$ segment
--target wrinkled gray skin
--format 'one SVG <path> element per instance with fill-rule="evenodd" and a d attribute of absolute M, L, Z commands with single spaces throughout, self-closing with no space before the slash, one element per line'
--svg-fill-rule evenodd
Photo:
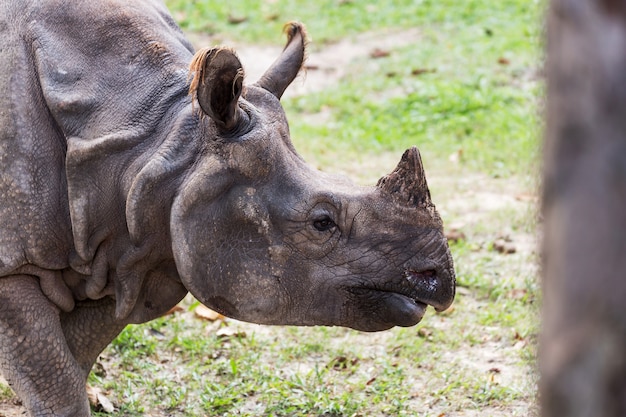
<path fill-rule="evenodd" d="M 257 83 L 244 86 L 240 62 L 229 49 L 199 51 L 189 74 L 194 51 L 159 1 L 3 0 L 0 11 L 0 369 L 33 416 L 89 416 L 85 379 L 98 354 L 127 324 L 144 322 L 162 315 L 190 291 L 198 300 L 228 316 L 256 323 L 304 325 L 339 325 L 367 331 L 414 325 L 422 318 L 427 304 L 443 311 L 454 297 L 454 273 L 440 218 L 431 202 L 418 150 L 411 148 L 393 173 L 381 179 L 377 187 L 359 187 L 345 179 L 316 171 L 300 158 L 291 144 L 287 122 L 279 98 L 303 65 L 305 32 L 299 23 L 288 26 L 289 41 L 281 56 Z"/>

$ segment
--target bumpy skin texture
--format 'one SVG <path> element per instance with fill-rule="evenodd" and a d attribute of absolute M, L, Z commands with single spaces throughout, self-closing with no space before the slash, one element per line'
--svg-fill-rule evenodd
<path fill-rule="evenodd" d="M 291 144 L 287 122 L 279 100 L 302 66 L 307 37 L 301 24 L 287 25 L 289 40 L 282 54 L 256 84 L 244 84 L 244 72 L 234 52 L 225 48 L 194 52 L 160 1 L 10 0 L 0 3 L 0 369 L 33 416 L 89 416 L 84 383 L 97 354 L 129 323 L 141 323 L 160 316 L 189 292 L 205 304 L 229 316 L 257 323 L 307 325 L 342 325 L 369 332 L 418 323 L 428 304 L 442 311 L 454 298 L 454 270 L 439 216 L 431 202 L 418 150 L 408 149 L 396 170 L 373 187 L 360 187 L 343 178 L 315 171 L 302 160 Z"/>

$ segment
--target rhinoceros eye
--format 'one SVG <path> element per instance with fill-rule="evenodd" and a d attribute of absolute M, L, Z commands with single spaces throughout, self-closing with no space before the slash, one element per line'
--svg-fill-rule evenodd
<path fill-rule="evenodd" d="M 321 232 L 325 232 L 334 229 L 336 226 L 335 222 L 328 216 L 327 215 L 322 217 L 318 219 L 314 220 L 313 225 L 315 229 Z"/>

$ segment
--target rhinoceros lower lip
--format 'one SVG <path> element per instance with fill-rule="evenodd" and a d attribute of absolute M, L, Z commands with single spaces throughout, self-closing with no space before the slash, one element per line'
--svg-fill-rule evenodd
<path fill-rule="evenodd" d="M 431 269 L 418 271 L 407 269 L 402 276 L 381 285 L 353 288 L 351 292 L 367 299 L 370 304 L 373 300 L 377 305 L 377 315 L 393 325 L 407 327 L 412 326 L 420 322 L 426 312 L 427 306 L 431 305 L 437 309 L 442 306 L 435 299 L 436 291 L 439 285 L 436 271 Z"/>
<path fill-rule="evenodd" d="M 412 326 L 420 322 L 426 311 L 427 305 L 405 295 L 398 293 L 387 292 L 385 295 L 382 309 L 387 319 L 395 325 L 397 326 L 408 327 Z"/>

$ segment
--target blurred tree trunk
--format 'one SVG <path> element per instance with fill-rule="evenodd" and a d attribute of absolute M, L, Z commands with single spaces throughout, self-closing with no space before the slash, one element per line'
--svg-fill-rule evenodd
<path fill-rule="evenodd" d="M 544 296 L 543 327 L 540 348 L 540 400 L 543 417 L 626 417 L 626 0 L 551 0 L 548 19 L 547 68 L 548 86 L 547 119 L 545 143 L 543 213 L 545 221 L 544 249 Z"/>

